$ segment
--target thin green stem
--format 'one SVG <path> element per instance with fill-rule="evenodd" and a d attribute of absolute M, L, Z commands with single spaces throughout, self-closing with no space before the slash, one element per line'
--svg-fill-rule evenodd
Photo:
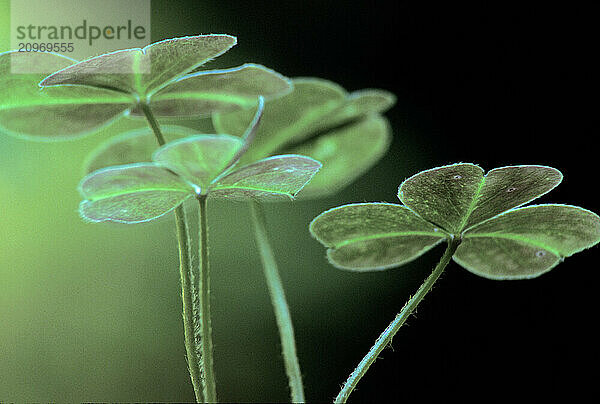
<path fill-rule="evenodd" d="M 210 285 L 208 251 L 208 235 L 207 212 L 207 203 L 205 195 L 199 195 L 197 198 L 199 202 L 199 291 L 199 308 L 200 320 L 199 324 L 201 359 L 201 370 L 204 376 L 204 395 L 206 402 L 211 403 L 217 402 L 215 375 L 213 363 L 213 353 L 212 332 L 210 312 Z"/>
<path fill-rule="evenodd" d="M 274 310 L 281 341 L 283 358 L 291 392 L 291 401 L 295 403 L 305 401 L 302 379 L 299 363 L 297 356 L 294 334 L 291 317 L 287 303 L 281 279 L 279 275 L 275 257 L 268 239 L 264 212 L 260 204 L 252 201 L 251 206 L 256 238 L 261 258 L 271 300 Z"/>
<path fill-rule="evenodd" d="M 195 331 L 198 326 L 198 294 L 195 285 L 195 280 L 198 279 L 198 274 L 192 263 L 191 240 L 185 212 L 183 205 L 179 205 L 175 210 L 175 216 L 176 220 L 182 292 L 184 336 L 188 367 L 197 403 L 198 402 L 204 402 L 204 395 L 203 380 L 200 365 L 200 361 L 198 343 L 195 336 Z M 141 108 L 160 146 L 164 145 L 166 142 L 159 125 L 151 111 L 150 107 L 145 103 L 140 103 Z"/>
<path fill-rule="evenodd" d="M 391 341 L 400 328 L 429 291 L 440 276 L 456 251 L 460 243 L 460 238 L 454 238 L 449 239 L 447 249 L 431 274 L 419 288 L 415 294 L 409 300 L 395 318 L 381 334 L 366 355 L 360 362 L 355 369 L 350 375 L 339 393 L 333 403 L 345 403 L 360 380 L 365 374 L 371 365 L 377 358 L 382 351 Z"/>
<path fill-rule="evenodd" d="M 166 142 L 159 125 L 152 112 L 148 104 L 144 102 L 140 102 L 139 104 L 150 126 L 154 133 L 160 147 L 166 143 Z"/>
<path fill-rule="evenodd" d="M 204 402 L 204 396 L 202 375 L 200 367 L 200 361 L 195 334 L 195 326 L 197 322 L 197 313 L 195 309 L 197 292 L 194 286 L 194 278 L 192 274 L 192 270 L 193 266 L 189 252 L 191 243 L 184 210 L 182 206 L 176 208 L 176 220 L 179 249 L 180 271 L 182 290 L 183 313 L 184 335 L 188 367 L 197 402 Z"/>

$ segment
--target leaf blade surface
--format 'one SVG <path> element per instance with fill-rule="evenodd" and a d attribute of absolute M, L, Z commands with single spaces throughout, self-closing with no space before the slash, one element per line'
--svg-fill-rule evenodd
<path fill-rule="evenodd" d="M 109 221 L 124 223 L 137 223 L 151 220 L 168 213 L 193 194 L 191 187 L 174 174 L 163 168 L 151 163 L 142 163 L 125 166 L 113 167 L 97 171 L 87 176 L 80 182 L 79 189 L 80 193 L 84 199 L 80 204 L 80 214 L 84 219 L 95 222 Z"/>
<path fill-rule="evenodd" d="M 327 254 L 330 262 L 338 268 L 354 270 L 377 270 L 397 266 L 415 259 L 433 247 L 448 236 L 445 232 L 417 216 L 407 208 L 401 205 L 385 203 L 365 203 L 346 205 L 328 210 L 315 218 L 311 223 L 310 228 L 311 234 L 320 242 L 329 248 Z"/>

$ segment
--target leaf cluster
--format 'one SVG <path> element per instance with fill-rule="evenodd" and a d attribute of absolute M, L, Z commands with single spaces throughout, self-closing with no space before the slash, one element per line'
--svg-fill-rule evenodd
<path fill-rule="evenodd" d="M 454 261 L 475 274 L 492 279 L 512 279 L 533 278 L 550 270 L 567 257 L 600 242 L 600 218 L 595 213 L 576 206 L 556 204 L 545 204 L 521 207 L 525 204 L 550 191 L 562 181 L 563 175 L 554 168 L 543 166 L 510 166 L 494 169 L 485 174 L 482 168 L 473 164 L 461 163 L 426 170 L 407 179 L 399 186 L 398 197 L 403 204 L 377 203 L 350 204 L 328 210 L 314 219 L 310 227 L 312 235 L 328 248 L 328 259 L 337 267 L 353 270 L 374 270 L 395 267 L 413 260 L 444 240 L 460 238 L 461 243 L 453 257 Z"/>

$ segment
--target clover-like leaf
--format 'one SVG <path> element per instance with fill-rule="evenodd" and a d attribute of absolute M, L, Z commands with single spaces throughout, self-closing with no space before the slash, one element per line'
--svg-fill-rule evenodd
<path fill-rule="evenodd" d="M 321 167 L 321 163 L 311 158 L 297 155 L 279 155 L 264 159 L 241 168 L 219 179 L 212 187 L 212 196 L 232 200 L 249 200 L 261 201 L 274 200 L 284 196 L 288 199 L 293 199 L 296 195 L 311 179 Z"/>
<path fill-rule="evenodd" d="M 454 260 L 473 273 L 492 279 L 517 279 L 535 277 L 551 269 L 563 259 L 592 246 L 600 241 L 600 218 L 592 212 L 575 206 L 548 204 L 531 206 L 508 211 L 492 219 L 479 224 L 466 231 L 463 236 L 463 241 L 454 256 Z"/>
<path fill-rule="evenodd" d="M 470 226 L 496 215 L 506 210 L 520 206 L 550 191 L 562 181 L 562 174 L 556 169 L 543 166 L 510 166 L 491 170 L 486 176 L 479 166 L 464 163 L 440 167 L 418 173 L 403 182 L 399 188 L 398 196 L 401 202 L 425 219 L 440 226 L 450 233 L 458 234 Z"/>
<path fill-rule="evenodd" d="M 148 104 L 156 117 L 197 117 L 208 116 L 215 112 L 224 112 L 256 105 L 258 96 L 271 98 L 280 96 L 291 91 L 292 86 L 288 79 L 270 69 L 254 64 L 246 64 L 232 69 L 201 71 L 185 75 L 212 58 L 225 52 L 236 43 L 236 38 L 228 35 L 203 35 L 191 37 L 176 38 L 158 42 L 141 49 L 128 49 L 102 55 L 74 64 L 47 77 L 39 84 L 43 86 L 72 85 L 82 85 L 112 90 L 134 95 L 136 99 Z M 137 102 L 129 111 L 131 116 L 144 116 L 142 109 Z"/>
<path fill-rule="evenodd" d="M 152 156 L 157 148 L 157 143 L 151 128 L 147 127 L 144 128 L 131 130 L 109 139 L 98 146 L 89 154 L 83 168 L 85 175 L 94 171 L 112 166 L 131 164 L 141 162 L 148 162 L 152 161 Z M 174 125 L 164 125 L 160 127 L 162 132 L 167 141 L 171 141 L 180 139 L 198 134 L 196 130 L 187 127 Z"/>
<path fill-rule="evenodd" d="M 321 167 L 320 163 L 308 157 L 293 155 L 271 157 L 238 169 L 232 169 L 245 145 L 244 140 L 237 137 L 222 135 L 198 135 L 171 142 L 158 149 L 153 155 L 154 163 L 142 163 L 105 168 L 89 174 L 82 182 L 80 189 L 82 196 L 87 199 L 81 204 L 80 212 L 83 217 L 92 221 L 112 221 L 128 223 L 147 221 L 160 216 L 175 208 L 190 196 L 199 198 L 206 197 L 234 200 L 268 201 L 293 198 Z M 250 137 L 255 125 L 248 129 Z"/>
<path fill-rule="evenodd" d="M 155 93 L 150 100 L 150 105 L 155 115 L 159 117 L 192 117 L 207 116 L 215 112 L 225 112 L 241 108 L 248 108 L 256 105 L 256 101 L 259 96 L 274 98 L 288 93 L 292 87 L 289 80 L 278 73 L 263 66 L 252 64 L 245 64 L 239 67 L 223 70 L 203 71 L 184 76 Z M 131 111 L 131 115 L 142 115 L 139 106 Z"/>
<path fill-rule="evenodd" d="M 203 117 L 215 112 L 227 111 L 256 105 L 259 96 L 274 98 L 291 91 L 291 82 L 279 74 L 260 65 L 248 64 L 232 69 L 188 73 L 212 58 L 221 54 L 235 44 L 235 37 L 227 35 L 202 35 L 193 37 L 176 38 L 158 42 L 141 49 L 126 49 L 102 55 L 80 62 L 56 54 L 36 52 L 10 52 L 0 55 L 0 83 L 6 90 L 0 96 L 0 129 L 18 135 L 56 140 L 93 132 L 126 114 L 134 117 L 148 114 L 147 108 L 156 111 L 152 114 L 159 117 Z M 25 67 L 41 73 L 17 74 L 12 72 L 22 71 Z M 57 72 L 47 76 L 48 70 Z"/>
<path fill-rule="evenodd" d="M 382 90 L 365 90 L 348 95 L 345 90 L 336 84 L 327 80 L 303 78 L 297 78 L 292 80 L 294 88 L 291 93 L 266 104 L 262 123 L 254 142 L 243 161 L 253 161 L 271 155 L 287 146 L 294 144 L 311 137 L 318 132 L 324 131 L 349 120 L 371 113 L 381 112 L 389 108 L 395 100 L 392 95 Z M 251 111 L 238 110 L 230 113 L 218 113 L 213 116 L 214 125 L 218 132 L 236 135 L 242 134 L 252 118 Z"/>
<path fill-rule="evenodd" d="M 294 88 L 291 93 L 266 103 L 264 116 L 255 140 L 241 161 L 246 164 L 268 156 L 283 153 L 298 153 L 323 161 L 324 167 L 304 190 L 303 195 L 321 196 L 333 193 L 356 178 L 373 165 L 387 149 L 391 135 L 387 121 L 377 114 L 387 110 L 394 102 L 394 95 L 382 90 L 363 90 L 348 94 L 345 90 L 338 85 L 326 80 L 310 78 L 297 78 L 292 80 Z M 251 119 L 250 111 L 239 110 L 231 113 L 218 113 L 213 116 L 213 123 L 218 132 L 239 135 Z M 360 138 L 362 132 L 367 139 Z M 354 165 L 346 163 L 353 160 Z"/>
<path fill-rule="evenodd" d="M 335 193 L 348 185 L 365 172 L 381 158 L 387 150 L 390 142 L 390 130 L 388 120 L 378 115 L 372 115 L 355 123 L 349 124 L 338 129 L 334 129 L 322 135 L 284 151 L 295 154 L 309 156 L 321 162 L 323 167 L 302 192 L 302 197 L 319 196 Z"/>
<path fill-rule="evenodd" d="M 0 130 L 13 135 L 27 137 L 40 140 L 49 137 L 56 139 L 74 137 L 95 131 L 122 115 L 133 102 L 133 97 L 104 89 L 69 86 L 41 89 L 37 84 L 45 76 L 44 72 L 60 69 L 72 65 L 75 61 L 67 57 L 51 53 L 39 52 L 14 52 L 0 53 L 0 126 Z M 31 70 L 32 66 L 41 73 L 21 73 Z"/>
<path fill-rule="evenodd" d="M 453 259 L 473 273 L 492 279 L 520 279 L 536 277 L 552 268 L 566 257 L 600 242 L 600 217 L 593 212 L 574 206 L 551 204 L 524 207 L 520 206 L 548 192 L 560 183 L 562 175 L 558 170 L 543 166 L 510 166 L 492 170 L 485 175 L 482 169 L 476 165 L 462 163 L 427 170 L 410 177 L 400 185 L 398 196 L 405 206 L 384 204 L 386 213 L 393 206 L 416 223 L 424 222 L 440 237 L 461 240 Z M 421 239 L 425 235 L 413 234 L 413 245 L 403 239 L 395 240 L 393 234 L 404 230 L 408 233 L 416 231 L 411 221 L 398 222 L 381 214 L 382 204 L 373 203 L 346 206 L 326 211 L 311 222 L 311 233 L 329 249 L 328 256 L 335 265 L 344 268 L 370 270 L 395 266 L 413 259 L 440 239 L 430 239 L 428 244 Z"/>
<path fill-rule="evenodd" d="M 49 86 L 69 84 L 83 85 L 102 88 L 108 88 L 130 94 L 136 94 L 144 97 L 161 88 L 174 79 L 190 71 L 225 52 L 236 44 L 236 38 L 229 35 L 218 34 L 183 37 L 164 40 L 149 45 L 142 49 L 138 48 L 121 50 L 94 57 L 65 68 L 45 78 L 40 84 L 44 86 Z"/>
<path fill-rule="evenodd" d="M 447 234 L 416 215 L 406 207 L 397 204 L 381 203 L 363 203 L 346 205 L 328 210 L 320 215 L 311 222 L 310 231 L 313 236 L 328 248 L 327 254 L 331 263 L 339 268 L 355 270 L 370 270 L 383 269 L 400 265 L 416 258 L 424 253 L 444 239 Z"/>
<path fill-rule="evenodd" d="M 216 178 L 229 166 L 244 144 L 243 140 L 237 137 L 225 135 L 198 135 L 169 143 L 157 150 L 152 157 L 154 161 L 166 167 L 199 186 L 201 190 L 206 190 L 211 182 Z"/>
<path fill-rule="evenodd" d="M 85 177 L 79 185 L 80 194 L 86 199 L 80 204 L 80 215 L 88 220 L 97 222 L 110 221 L 125 223 L 136 223 L 148 221 L 163 215 L 176 207 L 193 194 L 193 188 L 178 176 L 163 168 L 151 163 L 140 163 L 130 165 L 108 168 L 97 171 Z"/>

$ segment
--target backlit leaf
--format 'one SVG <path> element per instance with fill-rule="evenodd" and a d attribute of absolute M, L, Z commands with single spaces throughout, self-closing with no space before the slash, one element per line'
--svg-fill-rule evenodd
<path fill-rule="evenodd" d="M 535 277 L 550 269 L 562 259 L 592 246 L 600 242 L 600 218 L 592 212 L 575 206 L 550 204 L 514 209 L 475 226 L 465 232 L 463 236 L 463 241 L 455 255 L 455 260 L 471 271 L 481 276 L 498 279 L 514 279 Z"/>
<path fill-rule="evenodd" d="M 123 114 L 133 101 L 130 96 L 99 88 L 90 88 L 71 86 L 40 88 L 38 83 L 48 73 L 19 73 L 33 65 L 43 72 L 56 70 L 72 64 L 74 60 L 57 54 L 38 52 L 15 52 L 0 53 L 0 126 L 0 130 L 16 136 L 27 137 L 39 140 L 56 140 L 73 137 L 93 132 L 106 125 Z"/>
<path fill-rule="evenodd" d="M 291 84 L 288 79 L 271 70 L 259 65 L 246 64 L 233 69 L 204 71 L 182 77 L 156 93 L 151 97 L 150 106 L 155 116 L 164 117 L 207 116 L 215 112 L 225 112 L 241 108 L 256 106 L 258 97 L 272 98 L 283 95 L 291 91 Z M 130 112 L 135 115 L 143 114 L 139 109 L 134 109 Z"/>
<path fill-rule="evenodd" d="M 319 161 L 324 165 L 321 169 L 303 190 L 300 196 L 301 198 L 330 195 L 335 193 L 352 182 L 376 163 L 388 149 L 391 137 L 391 131 L 387 119 L 377 115 L 373 115 L 360 121 L 330 131 L 325 134 L 285 151 L 287 152 L 309 156 Z"/>
<path fill-rule="evenodd" d="M 183 37 L 160 41 L 149 45 L 142 49 L 137 48 L 121 50 L 88 59 L 68 67 L 49 76 L 42 81 L 41 85 L 48 86 L 67 84 L 75 84 L 103 88 L 109 88 L 114 90 L 141 96 L 146 96 L 161 88 L 174 79 L 188 72 L 225 52 L 236 44 L 236 38 L 231 36 L 218 34 Z"/>
<path fill-rule="evenodd" d="M 199 186 L 202 191 L 207 191 L 209 184 L 227 168 L 232 162 L 244 145 L 243 140 L 235 136 L 221 135 L 198 135 L 168 143 L 156 151 L 153 156 L 154 161 L 182 176 L 194 184 Z"/>
<path fill-rule="evenodd" d="M 113 167 L 97 171 L 85 177 L 81 182 L 79 186 L 80 193 L 85 200 L 80 204 L 80 213 L 83 218 L 96 222 L 109 221 L 127 223 L 137 223 L 151 220 L 163 215 L 176 207 L 193 194 L 192 188 L 178 176 L 163 168 L 150 163 L 141 163 L 127 166 Z"/>
<path fill-rule="evenodd" d="M 232 200 L 249 200 L 266 201 L 284 198 L 289 199 L 293 198 L 317 172 L 321 166 L 319 162 L 305 156 L 291 155 L 282 155 L 264 159 L 236 170 L 217 180 L 211 187 L 210 196 Z"/>
<path fill-rule="evenodd" d="M 142 162 L 148 162 L 152 161 L 152 154 L 157 150 L 158 146 L 157 141 L 150 127 L 132 130 L 112 138 L 102 143 L 90 153 L 84 165 L 84 170 L 86 174 L 107 167 Z M 161 130 L 167 142 L 188 137 L 199 133 L 195 130 L 187 127 L 168 125 L 162 125 Z"/>
<path fill-rule="evenodd" d="M 293 145 L 305 140 L 343 123 L 370 113 L 382 112 L 393 104 L 394 98 L 391 94 L 381 90 L 365 90 L 350 94 L 335 83 L 325 80 L 310 78 L 297 78 L 292 80 L 294 87 L 293 91 L 289 94 L 266 103 L 263 119 L 255 140 L 241 162 L 248 163 L 264 157 L 278 153 Z M 214 125 L 218 132 L 238 135 L 242 133 L 252 118 L 251 112 L 242 110 L 234 112 L 213 115 Z"/>
<path fill-rule="evenodd" d="M 323 244 L 329 248 L 327 254 L 331 263 L 339 268 L 355 270 L 372 270 L 383 269 L 403 264 L 412 260 L 423 254 L 445 238 L 447 234 L 438 228 L 415 215 L 412 211 L 401 205 L 385 203 L 365 203 L 346 205 L 331 209 L 323 213 L 314 219 L 310 226 L 311 234 Z"/>

